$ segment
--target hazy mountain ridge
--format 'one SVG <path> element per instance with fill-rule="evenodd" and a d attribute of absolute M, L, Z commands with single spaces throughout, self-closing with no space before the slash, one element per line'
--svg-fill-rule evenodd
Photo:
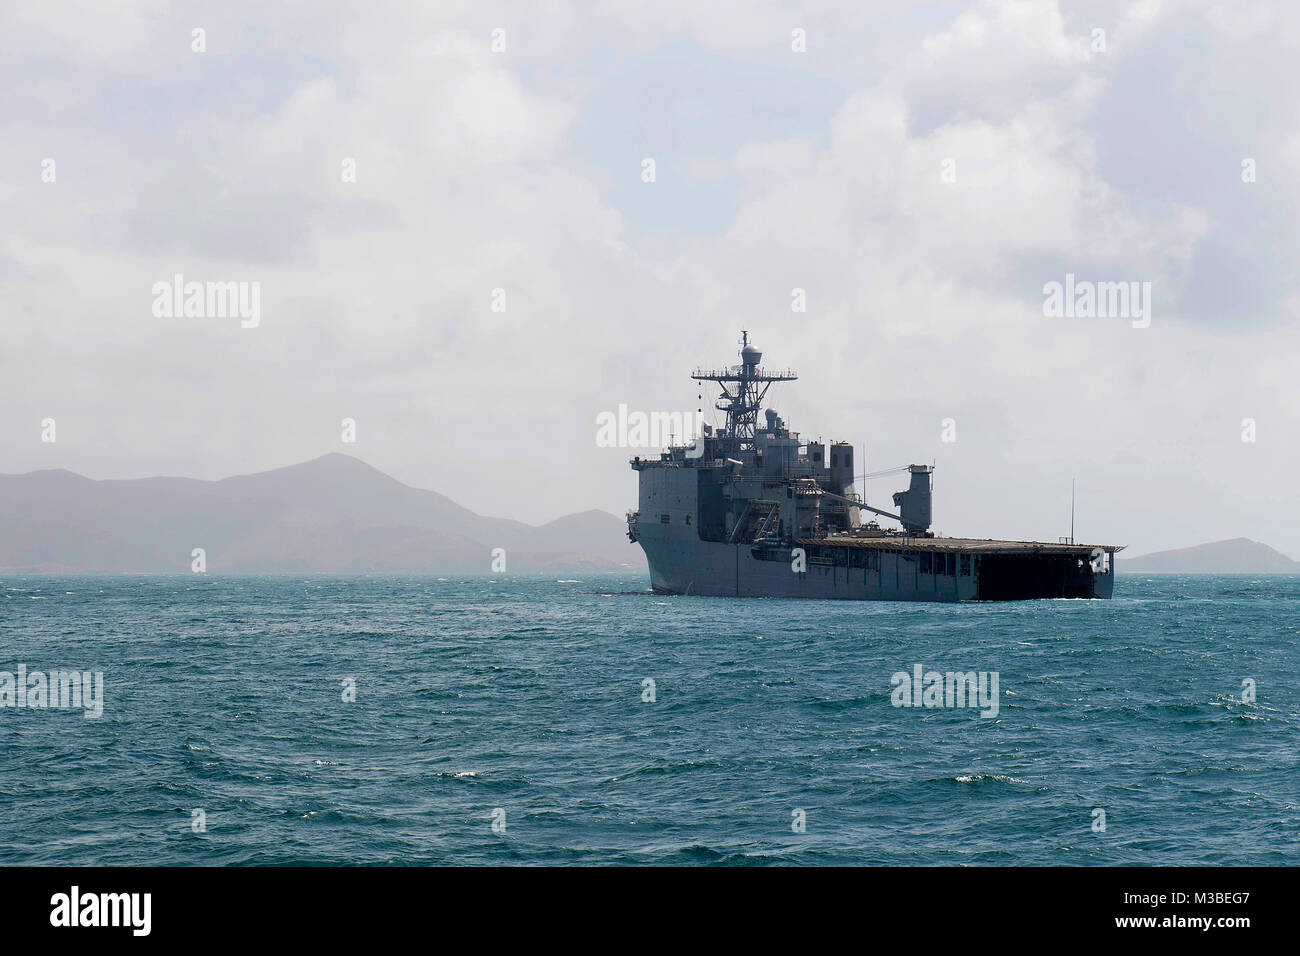
<path fill-rule="evenodd" d="M 350 456 L 334 453 L 301 464 L 213 481 L 184 478 L 154 478 L 96 481 L 62 469 L 0 476 L 0 571 L 35 573 L 109 573 L 190 571 L 192 549 L 204 548 L 208 571 L 233 573 L 342 572 L 477 573 L 491 570 L 491 549 L 505 548 L 507 572 L 541 571 L 563 573 L 599 570 L 645 570 L 644 554 L 626 538 L 624 520 L 600 510 L 568 515 L 538 527 L 514 520 L 477 515 L 437 492 L 413 488 Z"/>
<path fill-rule="evenodd" d="M 1300 563 L 1264 544 L 1243 537 L 1208 543 L 1186 548 L 1162 551 L 1117 561 L 1117 570 L 1122 572 L 1251 574 L 1284 573 L 1300 573 Z"/>
<path fill-rule="evenodd" d="M 567 515 L 540 526 L 475 514 L 441 493 L 410 487 L 353 457 L 334 453 L 297 465 L 213 481 L 185 478 L 91 479 L 60 468 L 0 477 L 0 573 L 114 573 L 190 571 L 192 549 L 204 548 L 208 571 L 235 573 L 387 572 L 398 573 L 481 573 L 490 570 L 492 548 L 506 549 L 506 572 L 646 571 L 643 551 L 627 541 L 623 519 L 598 509 Z M 1117 560 L 1121 573 L 1300 573 L 1300 563 L 1259 542 L 1238 538 Z"/>

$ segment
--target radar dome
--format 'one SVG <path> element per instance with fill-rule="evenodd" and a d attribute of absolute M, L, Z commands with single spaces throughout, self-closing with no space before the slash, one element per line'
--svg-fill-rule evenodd
<path fill-rule="evenodd" d="M 742 349 L 741 354 L 743 363 L 749 365 L 757 365 L 760 361 L 763 353 L 750 343 Z"/>

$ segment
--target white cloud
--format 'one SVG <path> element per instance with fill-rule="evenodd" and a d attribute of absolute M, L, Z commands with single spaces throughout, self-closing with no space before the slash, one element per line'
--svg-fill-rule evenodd
<path fill-rule="evenodd" d="M 217 477 L 343 449 L 482 511 L 539 520 L 595 505 L 616 511 L 635 500 L 626 454 L 594 447 L 594 415 L 621 402 L 648 409 L 687 410 L 699 401 L 686 375 L 696 362 L 724 362 L 737 328 L 751 328 L 774 363 L 798 365 L 806 379 L 773 400 L 796 428 L 868 443 L 872 466 L 938 458 L 940 521 L 947 532 L 1052 536 L 1070 476 L 1080 477 L 1098 535 L 1155 547 L 1248 533 L 1300 554 L 1300 538 L 1279 532 L 1277 514 L 1298 517 L 1280 482 L 1241 481 L 1241 497 L 1224 494 L 1244 475 L 1285 475 L 1299 463 L 1286 440 L 1300 416 L 1290 379 L 1296 332 L 1265 312 L 1248 328 L 1185 322 L 1183 296 L 1216 267 L 1198 258 L 1225 215 L 1208 197 L 1241 186 L 1234 171 L 1171 195 L 1160 181 L 1122 182 L 1105 160 L 1120 135 L 1141 139 L 1151 118 L 1114 111 L 1166 62 L 1157 49 L 1172 28 L 1207 38 L 1224 14 L 1210 4 L 1198 18 L 1154 4 L 1078 5 L 1007 1 L 933 23 L 927 6 L 906 9 L 886 28 L 847 8 L 810 22 L 810 60 L 829 76 L 860 79 L 825 123 L 826 139 L 743 137 L 725 160 L 676 144 L 698 182 L 737 183 L 736 218 L 716 235 L 632 244 L 602 175 L 570 152 L 572 132 L 606 61 L 677 39 L 783 71 L 800 10 L 772 2 L 745 19 L 706 5 L 423 8 L 315 7 L 292 14 L 293 41 L 267 28 L 258 7 L 232 7 L 216 25 L 223 55 L 197 66 L 171 47 L 185 22 L 138 13 L 106 26 L 117 52 L 85 50 L 75 16 L 10 21 L 9 50 L 62 58 L 73 68 L 58 103 L 96 103 L 95 84 L 112 86 L 115 123 L 35 109 L 52 91 L 49 71 L 6 72 L 16 103 L 0 120 L 10 151 L 0 175 L 0 197 L 14 213 L 0 235 L 1 369 L 14 394 L 3 410 L 7 471 L 62 465 L 96 476 L 173 472 Z M 1047 320 L 1041 313 L 1041 285 L 1069 270 L 1098 279 L 1150 279 L 1158 296 L 1150 330 L 1108 320 Z M 155 320 L 149 313 L 151 284 L 173 275 L 263 282 L 263 326 L 247 331 L 212 320 Z M 1274 172 L 1297 148 L 1300 114 L 1259 117 L 1271 206 L 1294 204 L 1297 186 Z M 1245 99 L 1273 80 L 1276 59 L 1261 79 L 1205 64 Z M 1244 253 L 1296 241 L 1281 231 L 1244 234 Z M 1262 44 L 1264 12 L 1251 7 L 1236 32 Z M 61 415 L 58 447 L 39 445 L 37 422 Z M 1104 56 L 1087 49 L 1093 16 L 1110 26 Z M 39 183 L 39 157 L 60 156 L 58 184 Z M 337 421 L 356 417 L 361 442 L 341 448 Z M 958 444 L 938 444 L 939 419 L 958 418 Z M 1259 444 L 1240 443 L 1242 416 L 1260 420 Z M 490 29 L 507 28 L 508 54 L 489 52 Z M 807 289 L 809 313 L 790 313 L 792 287 Z M 339 181 L 343 158 L 357 159 L 357 183 Z M 489 310 L 496 287 L 506 289 L 507 312 Z M 955 160 L 956 182 L 941 179 L 944 159 Z M 877 49 L 885 72 L 858 63 Z M 830 30 L 836 16 L 866 33 Z"/>

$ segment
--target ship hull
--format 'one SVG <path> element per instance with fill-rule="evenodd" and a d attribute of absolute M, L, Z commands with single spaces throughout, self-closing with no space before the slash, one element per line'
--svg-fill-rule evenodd
<path fill-rule="evenodd" d="M 993 542 L 984 550 L 973 548 L 948 554 L 900 545 L 896 550 L 874 548 L 866 554 L 857 548 L 830 545 L 801 548 L 776 548 L 698 540 L 676 535 L 652 534 L 637 537 L 648 559 L 652 588 L 659 593 L 682 595 L 943 602 L 1064 598 L 1110 598 L 1113 592 L 1114 568 L 1109 559 L 1100 571 L 1077 552 L 1006 551 L 1004 542 Z"/>

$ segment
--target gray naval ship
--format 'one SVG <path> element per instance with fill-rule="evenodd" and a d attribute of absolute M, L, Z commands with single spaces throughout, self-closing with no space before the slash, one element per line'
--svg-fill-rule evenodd
<path fill-rule="evenodd" d="M 931 529 L 931 466 L 915 464 L 892 470 L 908 476 L 908 487 L 892 495 L 895 512 L 872 507 L 856 492 L 854 446 L 841 442 L 804 441 L 769 407 L 758 420 L 771 384 L 797 380 L 795 372 L 761 369 L 762 354 L 743 331 L 739 366 L 694 371 L 692 379 L 714 383 L 722 390 L 715 407 L 726 414 L 725 428 L 709 429 L 688 444 L 672 445 L 656 459 L 636 457 L 630 463 L 639 476 L 639 509 L 628 513 L 628 537 L 646 553 L 653 590 L 661 594 L 925 601 L 1013 600 L 1043 598 L 1111 598 L 1114 579 L 1114 554 L 1123 546 L 1075 544 L 1071 536 L 1055 543 L 936 537 Z M 883 528 L 871 515 L 891 520 L 898 528 Z"/>

